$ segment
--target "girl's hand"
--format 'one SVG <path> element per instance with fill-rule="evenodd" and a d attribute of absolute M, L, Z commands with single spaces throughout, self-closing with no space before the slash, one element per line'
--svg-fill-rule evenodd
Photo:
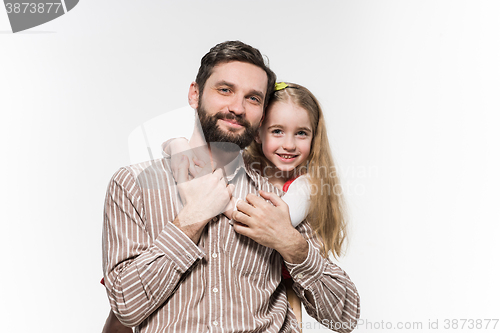
<path fill-rule="evenodd" d="M 307 258 L 308 250 L 308 245 L 306 241 L 298 231 L 291 224 L 288 206 L 283 200 L 273 193 L 258 191 L 262 198 L 252 194 L 247 195 L 247 202 L 243 201 L 238 201 L 237 206 L 238 211 L 234 212 L 232 216 L 235 222 L 233 225 L 235 232 L 239 233 L 252 239 L 260 244 L 274 249 L 279 252 L 286 261 L 292 263 L 301 263 Z M 270 199 L 271 203 L 265 201 Z"/>

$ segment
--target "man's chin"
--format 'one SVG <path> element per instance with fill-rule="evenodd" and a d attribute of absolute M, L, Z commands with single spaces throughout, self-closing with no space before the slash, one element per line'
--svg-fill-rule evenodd
<path fill-rule="evenodd" d="M 213 140 L 211 140 L 211 144 L 216 143 L 220 143 L 222 148 L 223 147 L 227 147 L 223 150 L 229 151 L 233 151 L 240 150 L 248 146 L 249 145 L 244 142 L 245 136 L 244 134 L 236 134 L 236 133 L 220 131 L 219 134 L 220 134 L 217 139 Z M 243 145 L 245 146 L 242 148 L 240 147 Z M 236 148 L 231 148 L 234 146 Z"/>
<path fill-rule="evenodd" d="M 203 111 L 199 110 L 198 112 L 200 121 L 201 129 L 204 134 L 207 143 L 219 142 L 222 143 L 228 143 L 229 145 L 222 150 L 226 151 L 238 151 L 245 148 L 252 142 L 255 135 L 256 129 L 245 126 L 213 117 L 207 117 Z M 235 146 L 239 148 L 234 148 Z"/>
<path fill-rule="evenodd" d="M 223 135 L 228 136 L 234 137 L 234 139 L 238 139 L 238 137 L 242 136 L 244 133 L 246 129 L 243 127 L 239 128 L 229 127 L 218 126 L 219 128 L 219 130 Z"/>
<path fill-rule="evenodd" d="M 219 142 L 210 142 L 210 145 L 211 149 L 215 148 L 219 150 L 219 151 L 228 152 L 238 152 L 242 149 L 236 144 L 231 142 L 223 142 L 217 141 Z"/>

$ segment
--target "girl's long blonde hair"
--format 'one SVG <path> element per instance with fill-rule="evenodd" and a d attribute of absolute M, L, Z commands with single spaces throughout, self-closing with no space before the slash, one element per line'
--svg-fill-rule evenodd
<path fill-rule="evenodd" d="M 307 218 L 313 229 L 324 242 L 323 256 L 327 257 L 330 250 L 336 258 L 343 254 L 342 246 L 346 240 L 347 234 L 347 222 L 345 208 L 345 203 L 337 171 L 331 153 L 323 113 L 317 100 L 309 90 L 302 86 L 287 82 L 288 87 L 274 92 L 269 103 L 268 109 L 273 103 L 282 102 L 291 102 L 307 111 L 311 122 L 313 134 L 310 153 L 306 161 L 293 170 L 296 176 L 308 173 L 311 187 L 311 203 Z M 262 146 L 255 141 L 244 151 L 244 156 L 247 162 L 262 172 L 272 163 L 263 155 Z"/>

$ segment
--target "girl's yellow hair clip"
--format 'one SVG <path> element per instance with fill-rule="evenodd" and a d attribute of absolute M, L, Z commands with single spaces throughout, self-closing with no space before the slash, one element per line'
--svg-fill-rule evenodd
<path fill-rule="evenodd" d="M 287 85 L 285 82 L 281 82 L 279 83 L 275 83 L 275 89 L 273 90 L 278 91 L 284 89 L 288 87 L 288 83 Z"/>

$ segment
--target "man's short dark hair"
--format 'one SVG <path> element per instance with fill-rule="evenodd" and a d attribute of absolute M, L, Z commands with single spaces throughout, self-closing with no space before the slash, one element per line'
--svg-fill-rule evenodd
<path fill-rule="evenodd" d="M 244 62 L 256 65 L 265 71 L 268 79 L 264 106 L 266 106 L 274 90 L 276 75 L 269 67 L 259 50 L 240 41 L 226 41 L 215 46 L 202 58 L 200 67 L 196 78 L 196 82 L 199 88 L 200 100 L 202 95 L 205 84 L 207 80 L 213 72 L 213 68 L 219 64 L 234 61 Z"/>

